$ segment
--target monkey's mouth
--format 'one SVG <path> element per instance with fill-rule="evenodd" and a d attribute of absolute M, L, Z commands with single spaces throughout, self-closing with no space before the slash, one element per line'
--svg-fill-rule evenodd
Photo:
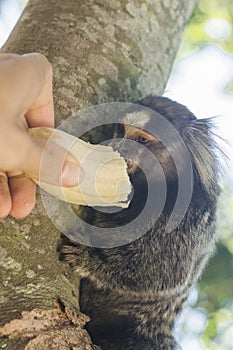
<path fill-rule="evenodd" d="M 127 171 L 129 175 L 132 174 L 133 174 L 137 171 L 138 167 L 137 163 L 131 160 L 127 160 L 126 162 L 127 164 Z"/>

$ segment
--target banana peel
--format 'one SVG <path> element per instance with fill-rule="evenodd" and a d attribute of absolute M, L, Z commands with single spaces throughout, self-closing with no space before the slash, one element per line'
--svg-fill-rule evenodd
<path fill-rule="evenodd" d="M 131 185 L 127 171 L 127 166 L 125 161 L 118 152 L 114 151 L 111 146 L 97 145 L 93 145 L 60 130 L 56 129 L 41 127 L 28 129 L 29 134 L 33 137 L 51 141 L 66 149 L 77 159 L 84 171 L 85 176 L 81 183 L 74 187 L 68 187 L 58 186 L 32 179 L 40 187 L 47 192 L 61 200 L 74 204 L 92 206 L 116 206 L 124 208 L 128 207 L 129 203 L 128 197 L 131 191 Z"/>

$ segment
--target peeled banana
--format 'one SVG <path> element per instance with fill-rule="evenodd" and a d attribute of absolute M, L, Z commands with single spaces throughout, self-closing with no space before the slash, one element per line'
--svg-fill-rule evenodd
<path fill-rule="evenodd" d="M 129 201 L 128 196 L 131 191 L 131 186 L 127 172 L 127 166 L 125 160 L 115 151 L 110 146 L 96 145 L 90 144 L 60 130 L 42 127 L 38 127 L 29 129 L 29 134 L 33 137 L 51 141 L 61 146 L 69 151 L 79 162 L 84 171 L 85 176 L 79 185 L 72 187 L 61 187 L 35 180 L 34 180 L 42 189 L 56 197 L 67 202 L 81 205 L 96 206 L 116 206 L 124 208 L 129 206 Z"/>

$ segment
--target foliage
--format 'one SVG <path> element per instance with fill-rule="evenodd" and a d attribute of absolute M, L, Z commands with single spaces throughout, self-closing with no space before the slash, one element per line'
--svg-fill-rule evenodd
<path fill-rule="evenodd" d="M 204 46 L 210 43 L 219 45 L 224 50 L 233 54 L 233 3 L 231 0 L 200 0 L 200 1 L 185 32 L 183 43 L 180 53 L 181 54 L 195 50 Z"/>

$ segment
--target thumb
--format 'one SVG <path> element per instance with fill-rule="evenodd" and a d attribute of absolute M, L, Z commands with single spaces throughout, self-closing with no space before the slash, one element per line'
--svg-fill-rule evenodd
<path fill-rule="evenodd" d="M 28 154 L 24 162 L 22 170 L 26 176 L 36 180 L 40 182 L 43 182 L 58 186 L 73 187 L 78 185 L 83 180 L 84 176 L 84 172 L 76 158 L 66 149 L 58 145 L 54 141 L 49 141 L 40 136 L 32 137 L 27 134 L 28 142 Z"/>

